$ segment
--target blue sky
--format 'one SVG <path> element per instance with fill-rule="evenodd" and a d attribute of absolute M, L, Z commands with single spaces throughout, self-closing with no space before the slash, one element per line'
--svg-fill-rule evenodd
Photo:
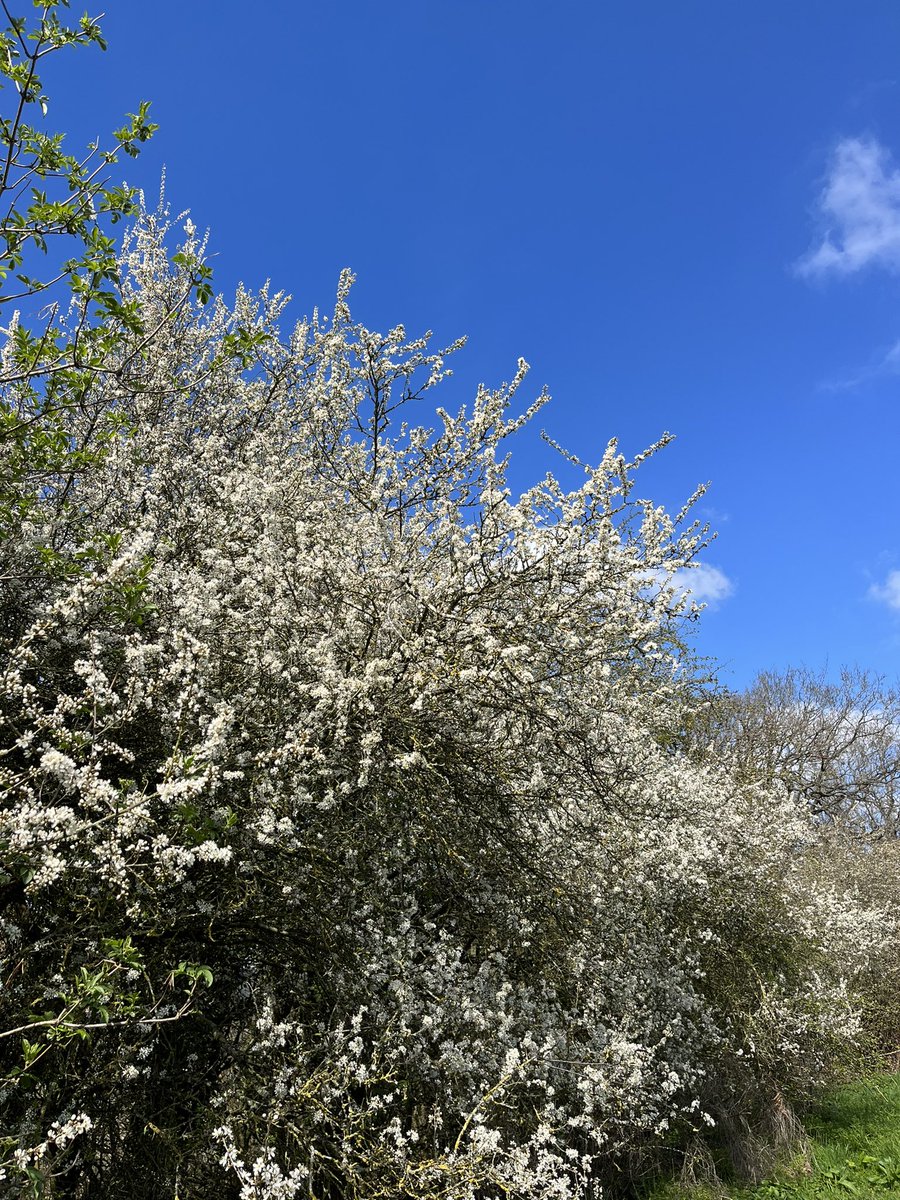
<path fill-rule="evenodd" d="M 900 505 L 900 9 L 895 0 L 759 0 L 739 5 L 718 0 L 556 0 L 413 0 L 238 4 L 228 0 L 111 1 L 103 24 L 111 48 L 62 56 L 47 77 L 53 121 L 77 144 L 108 130 L 143 98 L 162 128 L 139 161 L 121 172 L 155 196 L 164 163 L 170 203 L 210 229 L 217 285 L 272 283 L 294 295 L 296 314 L 330 306 L 341 267 L 355 270 L 354 313 L 373 328 L 433 329 L 441 343 L 470 335 L 441 401 L 449 408 L 471 397 L 478 382 L 498 384 L 513 375 L 519 354 L 532 364 L 532 392 L 546 384 L 555 399 L 539 420 L 551 435 L 583 458 L 598 458 L 611 435 L 631 454 L 671 429 L 676 443 L 641 470 L 639 492 L 676 508 L 701 480 L 712 482 L 703 513 L 720 532 L 695 579 L 711 600 L 695 645 L 720 661 L 722 682 L 741 687 L 761 668 L 853 664 L 900 676 Z M 530 436 L 521 443 L 513 482 L 522 487 L 554 465 L 551 452 Z"/>

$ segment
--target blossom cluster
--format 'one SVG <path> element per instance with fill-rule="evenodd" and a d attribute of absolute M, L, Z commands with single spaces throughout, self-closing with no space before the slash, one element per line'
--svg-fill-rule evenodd
<path fill-rule="evenodd" d="M 507 485 L 508 444 L 547 397 L 513 412 L 528 369 L 454 413 L 437 407 L 432 428 L 409 423 L 447 373 L 446 356 L 399 327 L 381 335 L 352 321 L 345 274 L 332 317 L 304 320 L 285 338 L 278 329 L 286 298 L 240 291 L 233 305 L 185 300 L 185 270 L 166 253 L 167 222 L 159 215 L 140 220 L 121 255 L 122 301 L 140 318 L 77 404 L 53 408 L 28 385 L 7 384 L 3 408 L 59 428 L 72 457 L 52 472 L 9 467 L 1 480 L 12 521 L 3 526 L 0 857 L 3 873 L 3 1143 L 10 1173 L 42 1145 L 48 1196 L 61 1178 L 70 1196 L 187 1194 L 280 1200 L 298 1195 L 541 1200 L 596 1195 L 627 1151 L 715 1122 L 730 1090 L 804 1088 L 837 1042 L 854 1037 L 853 977 L 884 933 L 883 916 L 810 876 L 806 858 L 816 830 L 788 792 L 747 782 L 685 747 L 682 734 L 699 702 L 696 672 L 683 640 L 691 601 L 675 582 L 705 546 L 706 530 L 634 495 L 635 469 L 611 442 L 595 466 L 567 455 L 568 488 L 550 474 L 516 499 Z M 180 262 L 200 255 L 192 227 Z"/>

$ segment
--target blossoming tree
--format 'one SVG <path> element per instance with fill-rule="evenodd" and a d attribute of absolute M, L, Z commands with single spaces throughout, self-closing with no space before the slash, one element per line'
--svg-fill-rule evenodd
<path fill-rule="evenodd" d="M 725 766 L 677 750 L 697 690 L 681 636 L 689 601 L 674 584 L 702 547 L 706 531 L 635 496 L 634 470 L 612 444 L 570 490 L 549 474 L 516 499 L 506 484 L 509 445 L 547 397 L 516 409 L 526 372 L 420 427 L 412 418 L 447 373 L 447 355 L 399 327 L 381 335 L 353 321 L 345 273 L 333 313 L 282 331 L 283 295 L 240 291 L 232 305 L 210 297 L 202 246 L 189 222 L 178 250 L 165 211 L 139 214 L 106 276 L 99 320 L 78 289 L 34 356 L 36 338 L 11 321 L 2 367 L 3 513 L 0 547 L 0 765 L 2 1170 L 24 1194 L 96 1197 L 571 1197 L 598 1194 L 624 1155 L 722 1119 L 734 1097 L 797 1096 L 855 1024 L 848 984 L 879 928 L 878 918 L 803 870 L 811 825 L 787 792 L 737 780 Z M 79 357 L 89 330 L 97 352 L 89 364 Z"/>

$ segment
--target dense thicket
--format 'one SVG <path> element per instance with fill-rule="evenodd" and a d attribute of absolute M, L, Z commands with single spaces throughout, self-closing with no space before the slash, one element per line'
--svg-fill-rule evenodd
<path fill-rule="evenodd" d="M 900 890 L 897 886 L 900 818 L 900 694 L 881 677 L 858 669 L 842 668 L 835 678 L 807 668 L 792 668 L 780 673 L 764 671 L 744 693 L 720 693 L 691 715 L 688 737 L 697 751 L 727 761 L 738 778 L 767 787 L 777 783 L 808 810 L 818 828 L 817 869 L 853 888 L 862 903 L 880 909 L 887 918 L 887 927 L 896 931 L 900 917 Z M 900 1003 L 896 986 L 900 963 L 900 941 L 894 933 L 873 950 L 868 970 L 857 983 L 864 1020 L 864 1042 L 878 1055 L 896 1065 L 900 1041 Z"/>
<path fill-rule="evenodd" d="M 201 249 L 190 223 L 174 256 L 165 214 L 139 215 L 117 258 L 37 340 L 12 321 L 1 370 L 0 759 L 2 1168 L 11 1193 L 97 1197 L 569 1197 L 597 1193 L 630 1151 L 683 1141 L 714 1122 L 747 1125 L 803 1094 L 858 1025 L 853 986 L 886 922 L 815 865 L 816 823 L 779 781 L 746 780 L 724 761 L 680 748 L 699 699 L 681 637 L 683 577 L 705 534 L 633 494 L 633 470 L 613 444 L 571 491 L 548 475 L 516 500 L 506 485 L 507 445 L 545 398 L 513 416 L 524 374 L 419 428 L 413 403 L 443 378 L 445 357 L 398 328 L 382 336 L 351 319 L 345 275 L 333 315 L 279 331 L 283 299 L 266 293 L 210 302 Z"/>

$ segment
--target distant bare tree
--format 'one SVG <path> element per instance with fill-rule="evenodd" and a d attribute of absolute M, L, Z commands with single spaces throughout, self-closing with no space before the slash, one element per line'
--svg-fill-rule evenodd
<path fill-rule="evenodd" d="M 900 835 L 900 691 L 875 674 L 856 668 L 842 668 L 838 681 L 830 683 L 825 674 L 802 667 L 779 673 L 763 671 L 745 693 L 721 696 L 711 704 L 705 721 L 693 733 L 697 741 L 732 761 L 744 781 L 781 782 L 822 820 L 839 824 L 855 834 L 880 841 Z"/>

